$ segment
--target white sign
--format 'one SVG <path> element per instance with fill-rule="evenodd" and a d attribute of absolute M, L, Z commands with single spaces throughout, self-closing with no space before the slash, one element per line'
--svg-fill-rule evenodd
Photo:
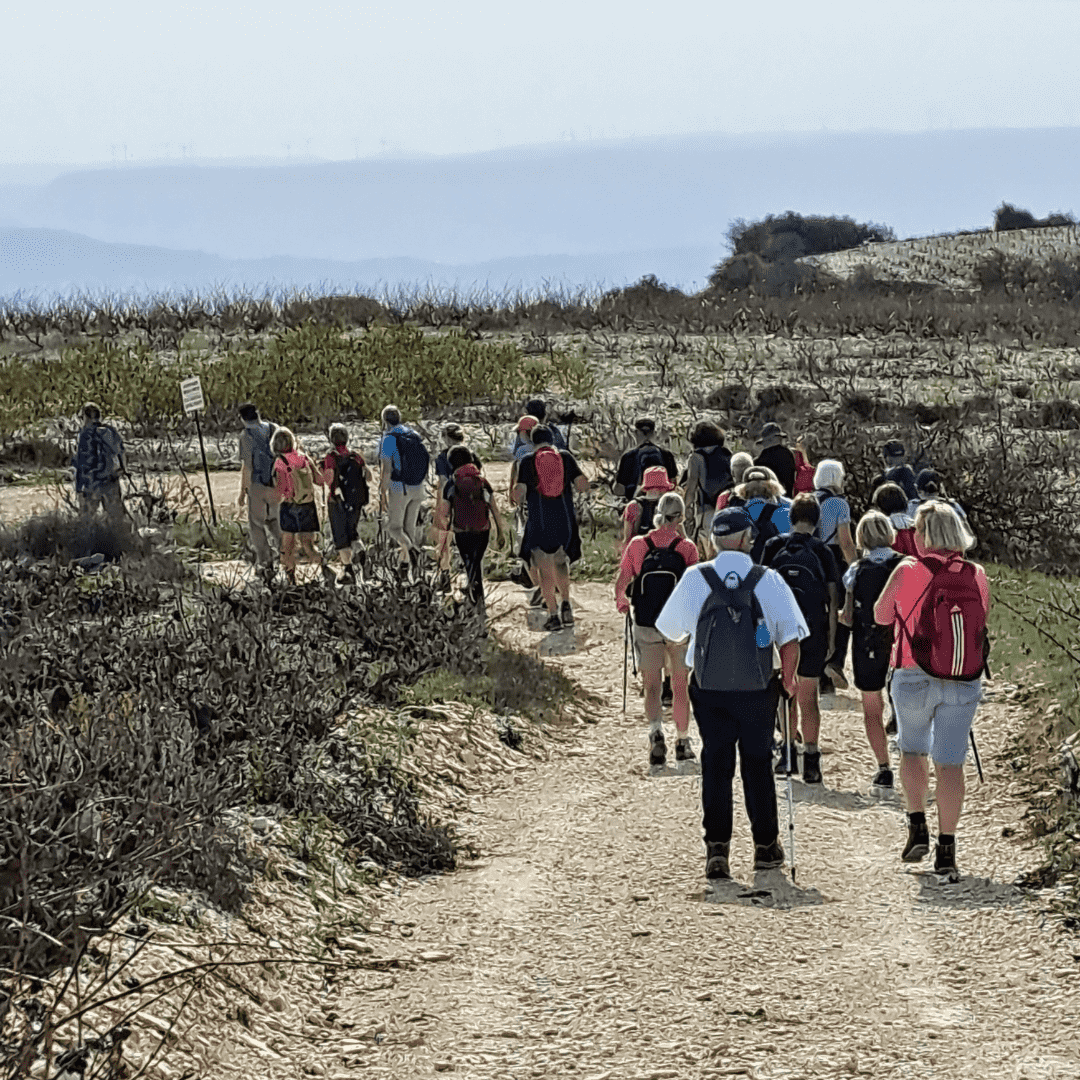
<path fill-rule="evenodd" d="M 194 412 L 205 411 L 205 404 L 199 376 L 194 376 L 181 381 L 180 387 L 182 396 L 183 408 L 186 414 L 190 415 Z"/>

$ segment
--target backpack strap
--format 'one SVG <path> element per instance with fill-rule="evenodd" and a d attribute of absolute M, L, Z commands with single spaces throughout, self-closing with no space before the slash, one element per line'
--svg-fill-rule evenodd
<path fill-rule="evenodd" d="M 761 525 L 770 523 L 775 511 L 779 508 L 779 504 L 767 503 L 764 507 L 759 515 L 756 525 L 760 528 Z"/>
<path fill-rule="evenodd" d="M 643 538 L 648 548 L 650 553 L 654 552 L 656 549 L 655 545 L 652 540 L 650 535 L 643 536 Z"/>
<path fill-rule="evenodd" d="M 913 605 L 909 615 L 914 614 L 932 589 L 939 576 L 946 571 L 949 565 L 954 560 L 940 560 L 932 555 L 919 560 L 931 573 L 931 580 Z M 902 633 L 907 637 L 909 643 L 913 642 L 913 634 L 907 627 L 907 619 L 901 618 L 897 620 L 900 624 Z M 933 564 L 941 562 L 935 571 Z"/>
<path fill-rule="evenodd" d="M 716 591 L 724 587 L 722 582 L 713 566 L 710 564 L 702 566 L 701 571 L 702 575 L 710 587 L 711 590 Z"/>

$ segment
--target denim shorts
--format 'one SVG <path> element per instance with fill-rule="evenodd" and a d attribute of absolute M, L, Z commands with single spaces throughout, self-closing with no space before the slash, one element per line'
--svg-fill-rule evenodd
<path fill-rule="evenodd" d="M 935 762 L 945 765 L 963 765 L 966 757 L 969 733 L 982 692 L 981 680 L 966 682 L 946 680 L 930 676 L 917 667 L 895 669 L 892 676 L 891 695 L 898 728 L 898 743 L 902 753 L 931 756 Z"/>

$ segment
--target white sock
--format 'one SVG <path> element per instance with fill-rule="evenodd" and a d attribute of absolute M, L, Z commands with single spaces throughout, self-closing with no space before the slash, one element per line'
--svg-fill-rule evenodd
<path fill-rule="evenodd" d="M 649 734 L 650 736 L 658 732 L 662 732 L 663 730 L 662 719 L 658 718 L 649 722 Z"/>

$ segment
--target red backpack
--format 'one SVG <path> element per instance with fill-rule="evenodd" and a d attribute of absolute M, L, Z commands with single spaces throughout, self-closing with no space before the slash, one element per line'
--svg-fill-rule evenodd
<path fill-rule="evenodd" d="M 448 493 L 448 500 L 451 506 L 452 529 L 456 532 L 484 532 L 490 530 L 488 491 L 488 486 L 475 464 L 468 464 L 455 471 Z"/>
<path fill-rule="evenodd" d="M 534 464 L 537 480 L 537 488 L 540 494 L 547 498 L 562 498 L 565 488 L 565 480 L 564 465 L 560 451 L 549 445 L 542 445 L 534 452 Z"/>
<path fill-rule="evenodd" d="M 924 591 L 913 631 L 909 631 L 905 622 L 901 621 L 902 632 L 908 636 L 914 660 L 923 671 L 934 677 L 952 681 L 975 681 L 985 671 L 989 648 L 982 594 L 979 588 L 974 564 L 962 559 L 960 569 L 953 571 L 955 561 L 928 556 L 921 559 L 932 575 L 931 582 Z"/>

